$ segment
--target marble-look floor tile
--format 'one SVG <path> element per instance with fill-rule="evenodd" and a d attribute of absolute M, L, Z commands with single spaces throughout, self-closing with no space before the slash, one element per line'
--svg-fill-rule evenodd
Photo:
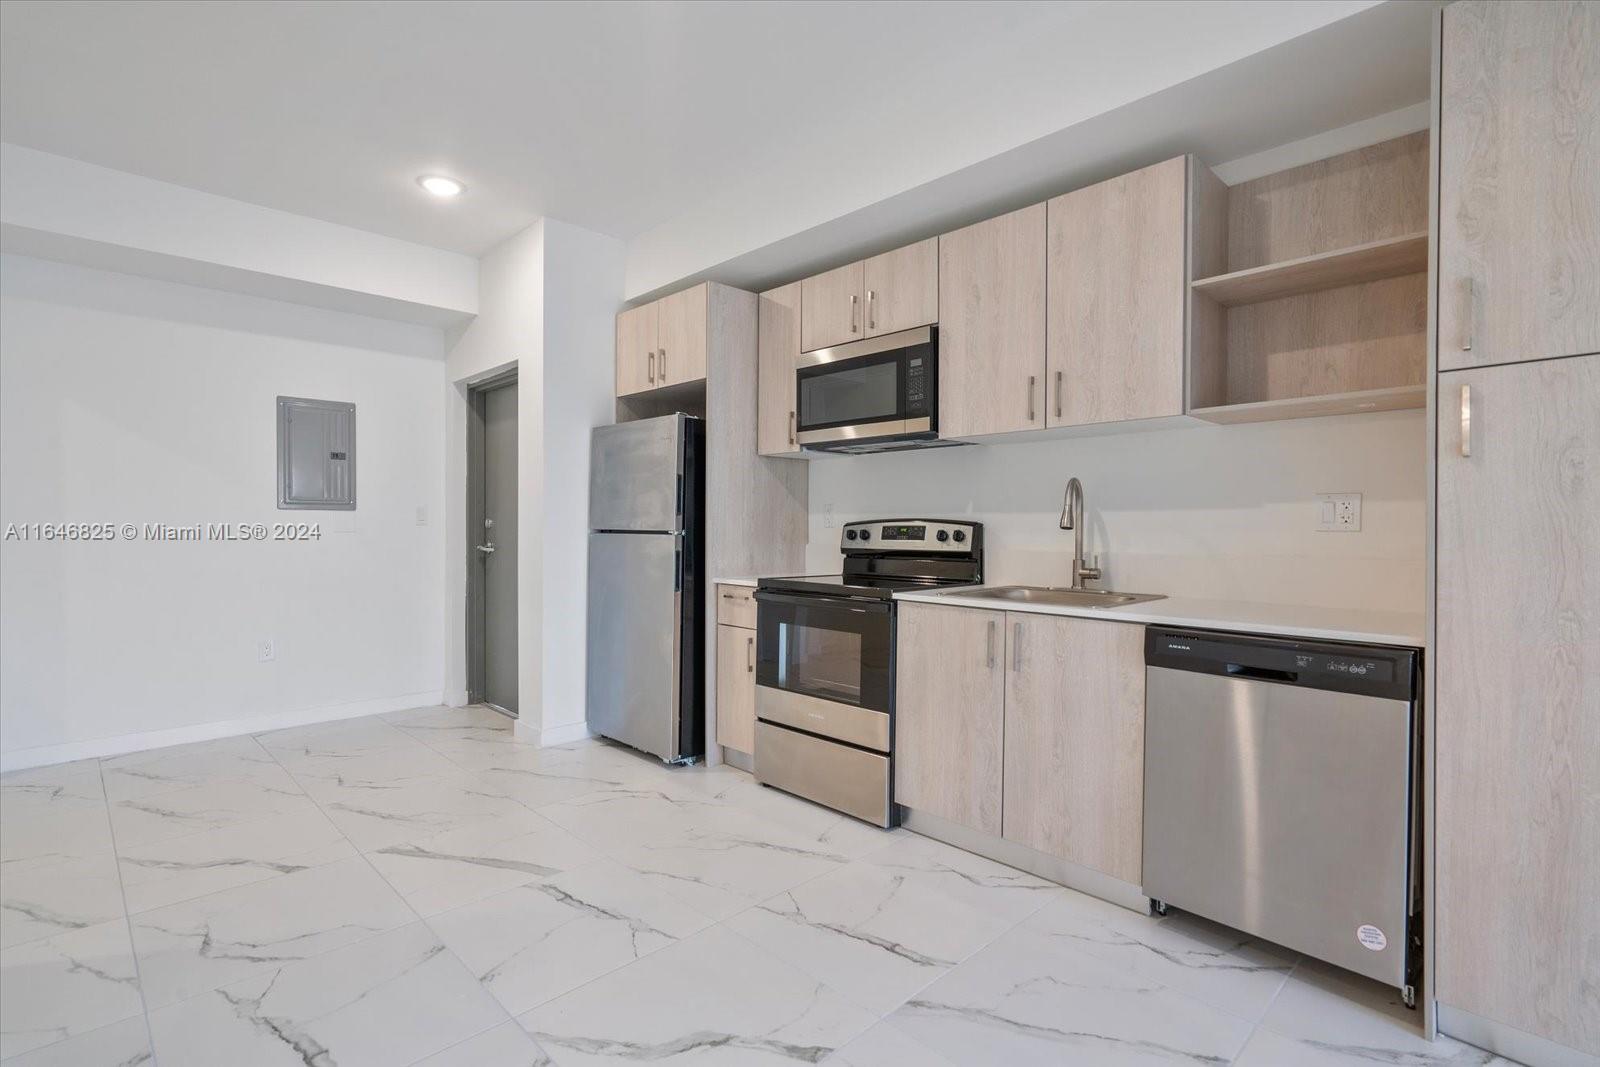
<path fill-rule="evenodd" d="M 950 897 L 986 914 L 1011 923 L 1021 922 L 1064 892 L 1057 884 L 931 839 L 905 832 L 886 846 L 863 857 L 863 862 L 874 865 Z"/>
<path fill-rule="evenodd" d="M 947 895 L 911 876 L 859 861 L 807 881 L 728 920 L 729 927 L 827 984 L 875 1015 L 884 1016 L 1011 927 L 1013 923 Z"/>
<path fill-rule="evenodd" d="M 284 767 L 297 777 L 305 773 L 334 773 L 359 761 L 371 761 L 381 757 L 393 758 L 411 754 L 437 762 L 439 756 L 415 739 L 378 718 L 364 718 L 288 729 L 255 735 L 255 740 Z"/>
<path fill-rule="evenodd" d="M 369 851 L 429 837 L 451 830 L 502 828 L 506 837 L 539 829 L 550 824 L 532 807 L 500 794 L 454 769 L 449 773 L 432 775 L 425 780 L 380 790 L 360 788 L 317 792 L 317 802 L 325 813 L 358 848 Z"/>
<path fill-rule="evenodd" d="M 507 1022 L 421 1060 L 413 1067 L 548 1067 L 552 1062 L 546 1053 L 522 1027 L 514 1022 Z"/>
<path fill-rule="evenodd" d="M 582 754 L 560 749 L 541 749 L 525 745 L 490 746 L 441 742 L 435 746 L 439 752 L 489 788 L 533 806 L 538 807 L 577 797 L 600 790 L 625 788 L 647 782 L 662 773 L 662 769 L 651 770 L 630 757 L 620 757 L 603 748 L 592 749 Z"/>
<path fill-rule="evenodd" d="M 1481 1049 L 1455 1041 L 1442 1035 L 1423 1050 L 1399 1052 L 1388 1043 L 1370 1047 L 1354 1042 L 1327 1042 L 1311 1039 L 1297 1039 L 1288 1037 L 1262 1027 L 1255 1030 L 1233 1067 L 1370 1067 L 1374 1064 L 1396 1065 L 1400 1067 L 1517 1067 L 1514 1063 Z"/>
<path fill-rule="evenodd" d="M 563 829 L 543 820 L 531 832 L 521 823 L 509 828 L 513 835 L 507 838 L 508 827 L 498 823 L 485 827 L 471 827 L 386 846 L 367 853 L 368 859 L 416 912 L 424 917 L 464 905 L 528 882 L 549 878 L 600 859 L 600 853 Z"/>
<path fill-rule="evenodd" d="M 1255 1022 L 1259 1020 L 1288 977 L 1298 957 L 1284 949 L 1188 914 L 1174 913 L 1160 920 L 1068 889 L 1028 920 L 1026 924 L 1040 935 Z"/>
<path fill-rule="evenodd" d="M 5 1067 L 142 1067 L 153 1062 L 147 1019 L 141 1014 L 46 1046 L 5 1061 Z"/>
<path fill-rule="evenodd" d="M 0 950 L 0 1058 L 10 1057 L 84 1033 L 139 1014 L 142 1010 L 138 978 L 126 921 L 121 919 Z"/>
<path fill-rule="evenodd" d="M 830 1067 L 951 1067 L 950 1062 L 888 1022 L 880 1022 L 822 1061 Z"/>
<path fill-rule="evenodd" d="M 1464 1063 L 1488 1063 L 1488 1059 L 1470 1059 L 1480 1052 L 1465 1045 L 1466 1054 L 1422 1037 L 1420 1013 L 1405 1007 L 1399 991 L 1318 961 L 1303 959 L 1296 967 L 1262 1019 L 1260 1025 L 1304 1047 L 1305 1057 L 1322 1056 L 1329 1062 L 1344 1062 L 1336 1057 L 1363 1056 L 1378 1062 L 1429 1064 L 1458 1062 L 1451 1057 L 1465 1055 Z M 1276 1042 L 1262 1042 L 1269 1047 Z"/>
<path fill-rule="evenodd" d="M 533 882 L 431 918 L 430 925 L 510 1013 L 521 1013 L 707 927 L 709 920 L 622 865 L 605 860 L 550 879 Z"/>
<path fill-rule="evenodd" d="M 1053 1064 L 1078 1062 L 1115 1067 L 1182 1063 L 1225 1065 L 1240 1051 L 1252 1029 L 1251 1024 L 1137 975 L 1078 952 L 1042 943 L 1036 932 L 1024 925 L 1011 931 L 922 992 L 888 1018 L 896 1026 L 956 1064 Z"/>
<path fill-rule="evenodd" d="M 711 927 L 518 1018 L 557 1064 L 563 1067 L 620 1062 L 735 1064 L 739 1065 L 817 1063 L 867 1029 L 874 1019 L 837 993 L 723 927 Z"/>
<path fill-rule="evenodd" d="M 86 760 L 70 763 L 9 772 L 0 777 L 0 823 L 36 816 L 46 811 L 59 811 L 79 809 L 103 810 L 105 799 L 98 760 Z"/>
<path fill-rule="evenodd" d="M 516 741 L 513 718 L 480 705 L 455 708 L 447 707 L 421 708 L 382 715 L 383 720 L 422 743 L 431 745 L 436 742 L 497 745 L 526 744 Z"/>
<path fill-rule="evenodd" d="M 106 856 L 112 853 L 111 823 L 104 803 L 84 806 L 53 806 L 0 822 L 0 871 L 6 873 L 55 864 L 64 860 Z"/>
<path fill-rule="evenodd" d="M 124 849 L 197 833 L 226 829 L 277 816 L 314 813 L 317 806 L 286 774 L 283 783 L 271 784 L 246 780 L 223 780 L 200 786 L 112 802 L 109 809 L 117 847 Z"/>
<path fill-rule="evenodd" d="M 123 897 L 114 856 L 103 855 L 81 859 L 64 860 L 53 864 L 0 870 L 0 947 L 9 947 L 33 940 L 103 923 L 123 916 Z"/>
<path fill-rule="evenodd" d="M 413 1062 L 493 1027 L 506 1016 L 426 927 L 417 922 L 312 960 L 281 967 L 153 1012 L 150 1017 L 157 1055 L 163 1067 L 274 1067 L 279 1064 L 351 1067 L 392 1067 Z"/>
<path fill-rule="evenodd" d="M 293 873 L 357 855 L 353 848 L 325 816 L 313 809 L 286 815 L 274 816 L 237 826 L 119 848 L 119 862 L 128 911 L 134 914 L 196 898 L 229 888 Z"/>
<path fill-rule="evenodd" d="M 247 885 L 134 916 L 130 920 L 147 1002 L 154 1009 L 295 961 L 311 958 L 415 920 L 414 914 L 364 859 L 358 857 Z"/>
<path fill-rule="evenodd" d="M 598 789 L 577 797 L 538 808 L 542 815 L 602 850 L 616 852 L 647 844 L 660 844 L 683 839 L 691 832 L 725 819 L 731 811 L 719 802 L 691 792 L 678 790 L 664 782 L 651 782 Z"/>
<path fill-rule="evenodd" d="M 244 736 L 131 754 L 103 761 L 102 769 L 107 799 L 113 801 L 137 799 L 175 791 L 226 782 L 251 782 L 288 791 L 298 791 L 284 769 L 252 737 Z"/>

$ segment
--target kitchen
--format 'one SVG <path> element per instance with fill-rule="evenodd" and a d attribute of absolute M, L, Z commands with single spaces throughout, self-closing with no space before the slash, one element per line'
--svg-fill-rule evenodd
<path fill-rule="evenodd" d="M 73 4 L 8 0 L 0 14 L 0 529 L 0 1062 L 12 1065 L 820 1063 L 859 1067 L 1074 1064 L 1600 1064 L 1600 571 L 1600 1 L 1325 0 L 1297 3 L 533 3 Z"/>

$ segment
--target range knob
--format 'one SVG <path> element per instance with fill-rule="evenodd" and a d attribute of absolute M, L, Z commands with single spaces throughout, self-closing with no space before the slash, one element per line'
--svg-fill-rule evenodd
<path fill-rule="evenodd" d="M 857 539 L 858 535 L 857 530 L 853 528 L 845 530 L 845 538 L 852 541 Z"/>
<path fill-rule="evenodd" d="M 862 528 L 859 533 L 859 537 L 861 541 L 869 541 L 871 538 L 871 533 L 869 529 Z"/>
<path fill-rule="evenodd" d="M 939 529 L 936 534 L 936 540 L 940 542 L 944 542 L 948 541 L 950 536 L 949 532 L 943 529 Z"/>
<path fill-rule="evenodd" d="M 964 542 L 968 536 L 964 530 L 958 529 L 953 532 L 953 539 L 958 543 Z"/>

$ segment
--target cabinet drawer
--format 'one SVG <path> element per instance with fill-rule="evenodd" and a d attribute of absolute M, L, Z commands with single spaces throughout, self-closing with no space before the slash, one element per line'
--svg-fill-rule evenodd
<path fill-rule="evenodd" d="M 755 629 L 756 624 L 756 608 L 752 588 L 725 584 L 718 586 L 717 605 L 717 620 L 719 624 Z"/>

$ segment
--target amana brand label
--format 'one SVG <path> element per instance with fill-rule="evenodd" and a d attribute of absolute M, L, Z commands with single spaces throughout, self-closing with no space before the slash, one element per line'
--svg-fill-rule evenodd
<path fill-rule="evenodd" d="M 1356 934 L 1357 940 L 1366 948 L 1373 951 L 1383 951 L 1387 946 L 1387 938 L 1383 931 L 1374 925 L 1364 924 L 1358 928 Z"/>

